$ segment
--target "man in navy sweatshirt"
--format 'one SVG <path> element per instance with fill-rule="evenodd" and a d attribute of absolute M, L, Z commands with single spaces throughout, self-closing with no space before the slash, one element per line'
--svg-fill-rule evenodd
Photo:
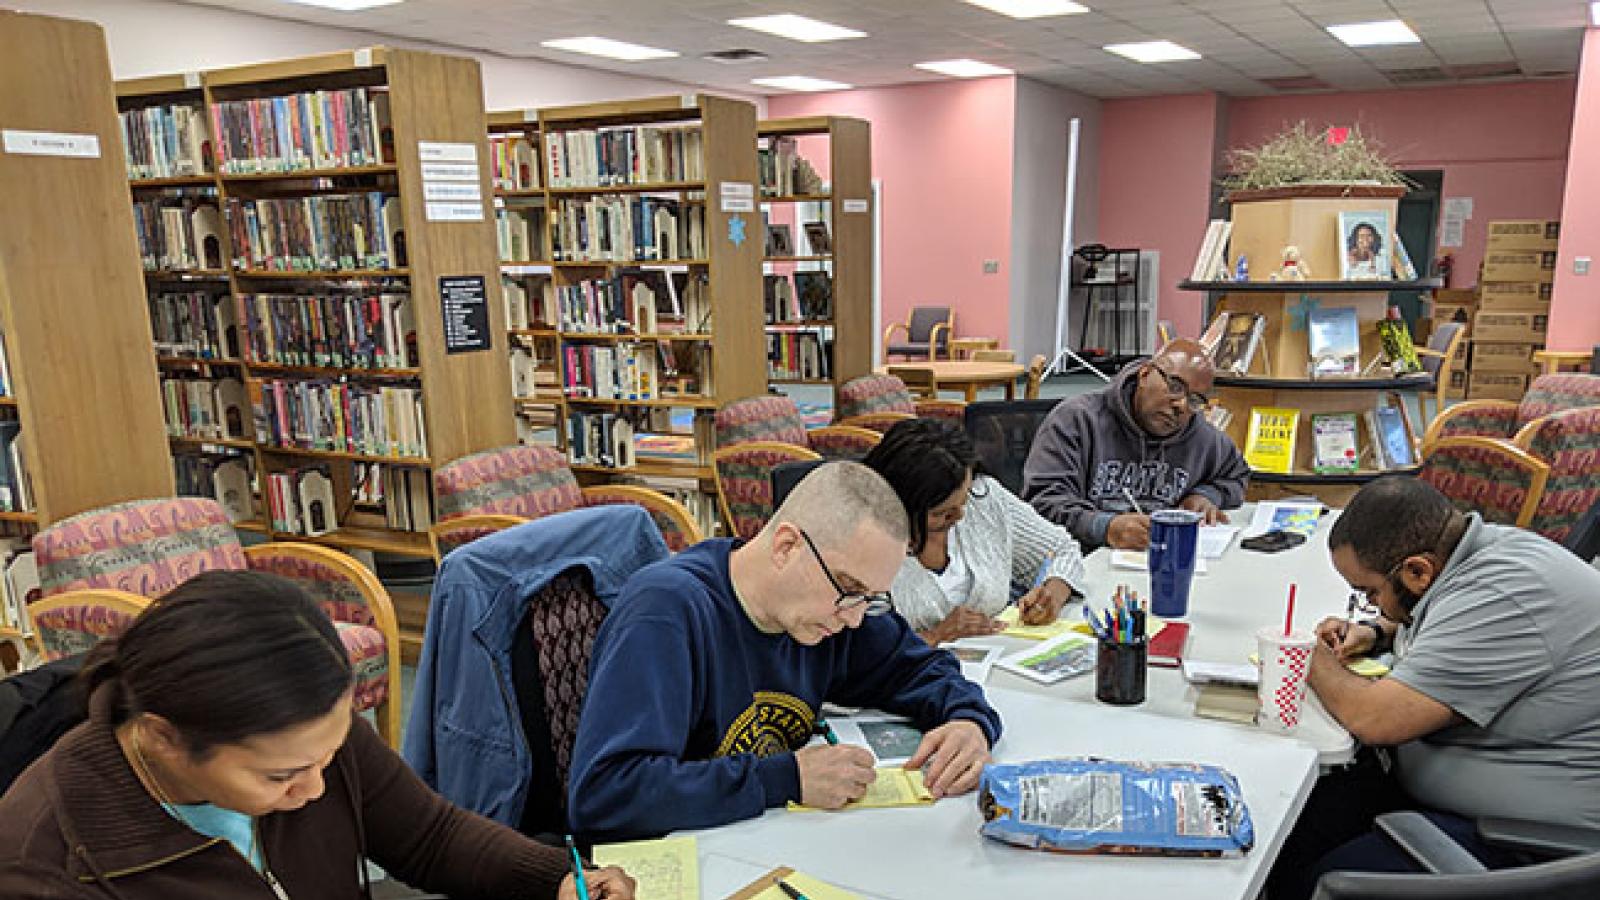
<path fill-rule="evenodd" d="M 963 678 L 954 657 L 923 642 L 893 609 L 887 591 L 906 554 L 908 529 L 903 505 L 883 478 L 857 463 L 837 462 L 821 466 L 799 483 L 763 530 L 749 543 L 714 538 L 639 571 L 625 585 L 597 636 L 591 657 L 590 682 L 571 764 L 568 807 L 571 827 L 592 840 L 618 840 L 727 824 L 797 800 L 813 807 L 837 808 L 862 795 L 874 778 L 872 755 L 861 747 L 810 745 L 823 700 L 908 716 L 926 734 L 907 767 L 921 768 L 935 797 L 972 791 L 1002 726 L 978 687 Z"/>
<path fill-rule="evenodd" d="M 1106 389 L 1060 402 L 1039 429 L 1025 465 L 1022 496 L 1047 518 L 1067 528 L 1086 553 L 1101 546 L 1142 551 L 1149 545 L 1149 512 L 1177 506 L 1203 514 L 1206 524 L 1228 521 L 1224 511 L 1241 505 L 1250 470 L 1233 441 L 1197 414 L 1206 407 L 1214 370 L 1201 345 L 1191 340 L 1170 341 L 1154 358 L 1125 368 Z"/>

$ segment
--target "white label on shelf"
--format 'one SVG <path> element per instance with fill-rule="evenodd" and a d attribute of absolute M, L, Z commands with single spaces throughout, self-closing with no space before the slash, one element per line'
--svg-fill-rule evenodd
<path fill-rule="evenodd" d="M 695 108 L 698 104 L 697 95 L 693 94 L 684 94 L 680 96 L 680 104 L 682 109 L 690 109 Z"/>
<path fill-rule="evenodd" d="M 418 141 L 419 158 L 424 162 L 453 162 L 476 163 L 478 159 L 476 143 Z"/>
<path fill-rule="evenodd" d="M 481 221 L 483 217 L 483 205 L 479 202 L 460 203 L 456 202 L 426 202 L 425 207 L 425 215 L 427 220 L 444 222 L 455 221 Z"/>
<path fill-rule="evenodd" d="M 360 68 L 365 68 L 373 66 L 373 53 L 371 48 L 361 48 L 353 51 L 353 56 L 354 66 Z"/>
<path fill-rule="evenodd" d="M 481 201 L 482 197 L 480 185 L 476 181 L 468 182 L 428 181 L 423 181 L 424 197 L 426 201 Z"/>
<path fill-rule="evenodd" d="M 183 75 L 183 81 L 186 88 L 192 89 L 201 87 L 201 77 L 199 72 L 185 72 Z"/>
<path fill-rule="evenodd" d="M 4 151 L 11 154 L 87 158 L 99 158 L 101 154 L 98 136 L 89 134 L 78 134 L 4 129 L 3 134 Z"/>
<path fill-rule="evenodd" d="M 432 181 L 478 182 L 480 178 L 480 169 L 475 163 L 441 162 L 423 162 L 421 167 L 423 181 Z"/>
<path fill-rule="evenodd" d="M 720 184 L 721 212 L 754 212 L 754 185 L 746 182 L 724 182 Z"/>
<path fill-rule="evenodd" d="M 842 204 L 844 213 L 867 213 L 869 210 L 869 201 L 866 199 L 844 199 Z"/>

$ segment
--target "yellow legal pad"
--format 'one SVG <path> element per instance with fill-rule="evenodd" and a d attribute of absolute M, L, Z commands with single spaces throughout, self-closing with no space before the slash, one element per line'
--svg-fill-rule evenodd
<path fill-rule="evenodd" d="M 700 900 L 698 851 L 696 837 L 689 836 L 629 842 L 597 846 L 593 849 L 593 861 L 598 866 L 619 866 L 637 881 L 636 900 Z"/>
<path fill-rule="evenodd" d="M 1006 608 L 995 618 L 1007 626 L 1002 635 L 1040 641 L 1057 637 L 1077 630 L 1073 621 L 1059 618 L 1052 622 L 1041 625 L 1027 625 L 1020 622 L 1020 608 L 1014 605 Z"/>
<path fill-rule="evenodd" d="M 922 771 L 917 769 L 905 769 L 898 766 L 876 768 L 877 776 L 862 797 L 846 805 L 841 809 L 848 810 L 931 805 L 935 800 L 925 785 Z M 790 801 L 788 810 L 809 812 L 822 810 Z"/>
<path fill-rule="evenodd" d="M 769 872 L 729 897 L 728 900 L 791 900 L 776 883 L 780 880 L 799 891 L 810 900 L 860 900 L 860 896 L 831 885 L 787 867 L 780 867 Z"/>

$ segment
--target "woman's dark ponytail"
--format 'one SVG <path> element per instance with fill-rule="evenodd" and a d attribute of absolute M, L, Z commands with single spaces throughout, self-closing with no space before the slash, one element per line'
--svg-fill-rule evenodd
<path fill-rule="evenodd" d="M 293 582 L 269 574 L 237 571 L 203 573 L 174 589 L 141 614 L 119 638 L 96 645 L 86 660 L 79 677 L 88 691 L 114 690 L 113 723 L 146 713 L 162 716 L 176 728 L 193 756 L 202 757 L 217 745 L 238 743 L 253 736 L 279 731 L 325 716 L 345 697 L 354 681 L 350 663 L 335 628 L 319 606 Z"/>

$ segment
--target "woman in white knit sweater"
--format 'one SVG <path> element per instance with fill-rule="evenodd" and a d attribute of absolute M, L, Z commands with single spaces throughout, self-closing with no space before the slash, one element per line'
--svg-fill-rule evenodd
<path fill-rule="evenodd" d="M 928 419 L 913 419 L 895 424 L 863 461 L 889 481 L 907 509 L 911 535 L 908 555 L 891 586 L 895 607 L 929 644 L 998 632 L 1002 627 L 994 618 L 1009 604 L 1014 584 L 1027 591 L 1018 602 L 1022 622 L 1038 625 L 1055 619 L 1083 577 L 1081 549 L 1067 530 L 1046 520 L 998 482 L 980 473 L 971 441 L 960 427 Z"/>

